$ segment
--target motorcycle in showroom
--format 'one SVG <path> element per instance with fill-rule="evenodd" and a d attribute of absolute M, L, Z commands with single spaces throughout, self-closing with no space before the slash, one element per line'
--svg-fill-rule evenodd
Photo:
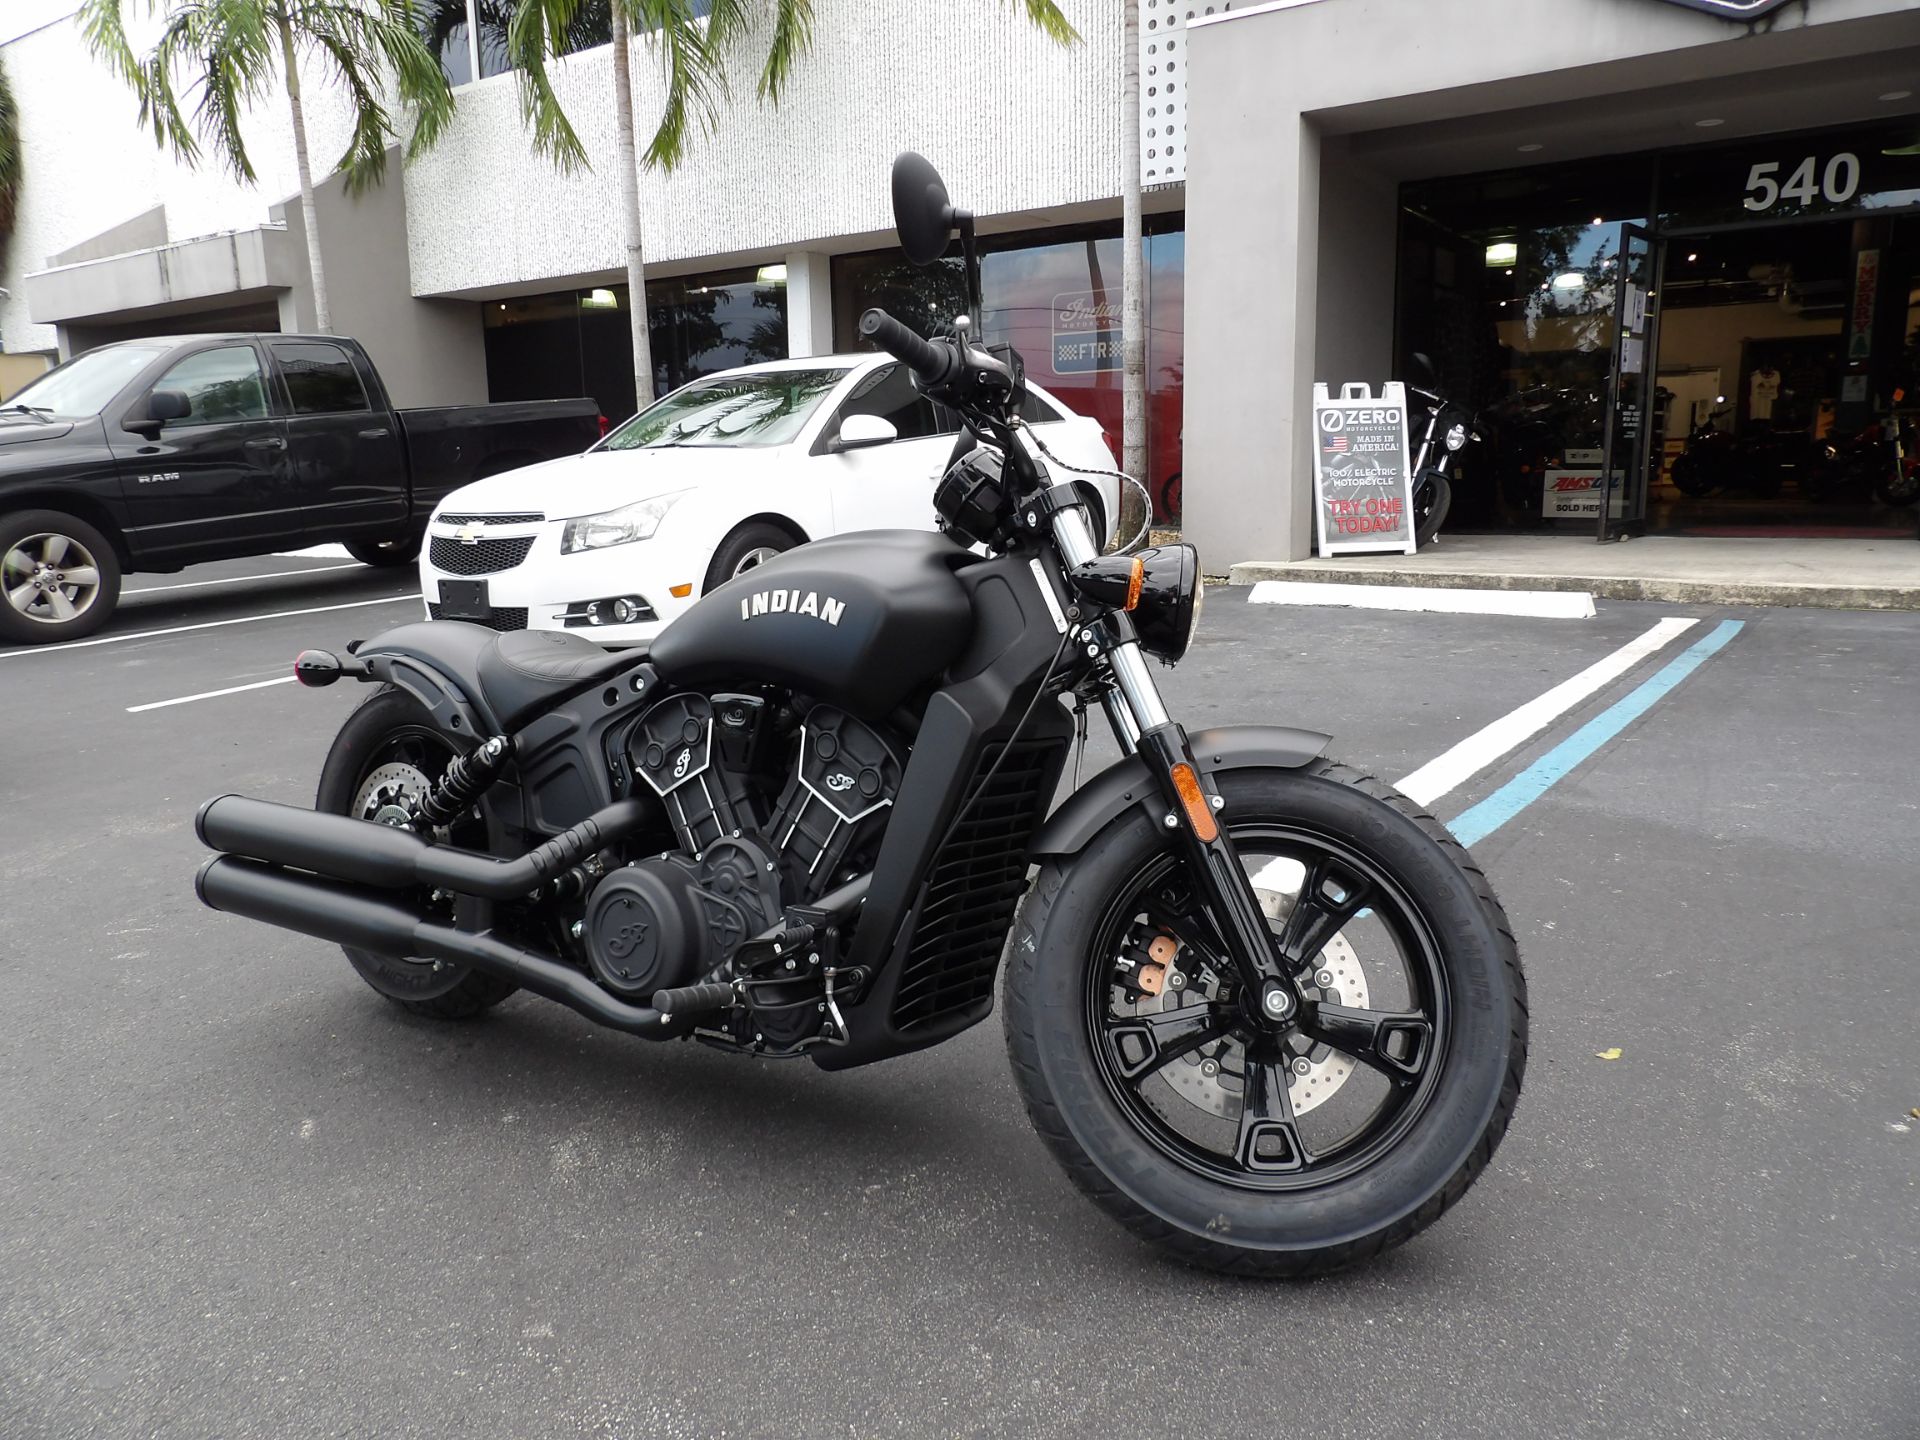
<path fill-rule="evenodd" d="M 1469 442 L 1480 442 L 1486 439 L 1474 415 L 1464 407 L 1441 396 L 1434 364 L 1425 353 L 1413 352 L 1409 390 L 1427 404 L 1428 414 L 1412 463 L 1416 547 L 1425 547 L 1436 538 L 1451 506 L 1452 492 L 1447 468 Z"/>
<path fill-rule="evenodd" d="M 1135 1233 L 1189 1263 L 1248 1275 L 1313 1275 L 1375 1254 L 1431 1225 L 1485 1169 L 1515 1110 L 1527 1053 L 1526 988 L 1511 928 L 1483 873 L 1443 826 L 1369 774 L 1326 758 L 1327 735 L 1268 723 L 1187 731 L 1171 714 L 1146 658 L 1176 663 L 1190 646 L 1203 609 L 1199 559 L 1189 545 L 1101 555 L 1077 489 L 1023 422 L 1020 357 L 977 344 L 965 317 L 931 340 L 870 309 L 859 328 L 967 425 L 933 497 L 943 530 L 850 533 L 798 547 L 713 590 L 645 647 L 611 654 L 567 632 L 496 632 L 455 621 L 408 624 L 338 653 L 303 651 L 295 671 L 310 686 L 350 678 L 376 687 L 334 739 L 311 811 L 227 795 L 200 808 L 196 832 L 216 852 L 195 881 L 205 905 L 338 944 L 372 990 L 419 1016 L 474 1017 L 524 988 L 632 1036 L 846 1069 L 945 1042 L 989 1017 L 999 993 L 1012 1069 L 1038 1132 L 1076 1185 Z M 978 307 L 973 224 L 923 157 L 905 153 L 892 171 L 896 227 L 912 262 L 933 264 L 958 230 Z M 1123 756 L 1047 812 L 1092 710 L 1109 723 Z"/>

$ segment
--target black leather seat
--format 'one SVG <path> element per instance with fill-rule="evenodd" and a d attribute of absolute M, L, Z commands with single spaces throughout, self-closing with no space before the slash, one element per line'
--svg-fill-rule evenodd
<path fill-rule="evenodd" d="M 641 663 L 647 656 L 644 648 L 610 652 L 579 635 L 560 631 L 528 630 L 503 633 L 479 651 L 475 675 L 484 699 L 504 730 L 518 729 L 543 707 L 560 701 Z"/>

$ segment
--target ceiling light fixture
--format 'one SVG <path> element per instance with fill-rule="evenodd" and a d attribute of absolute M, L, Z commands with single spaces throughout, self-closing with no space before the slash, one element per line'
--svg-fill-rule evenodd
<path fill-rule="evenodd" d="M 1503 241 L 1486 245 L 1484 252 L 1484 262 L 1488 269 L 1514 265 L 1517 260 L 1517 241 Z"/>
<path fill-rule="evenodd" d="M 1894 102 L 1910 98 L 1914 92 L 1909 89 L 1898 89 L 1878 95 L 1878 99 L 1882 102 Z"/>
<path fill-rule="evenodd" d="M 1725 123 L 1724 119 L 1720 118 L 1708 118 L 1699 120 L 1694 123 L 1697 128 L 1711 128 L 1719 126 Z"/>
<path fill-rule="evenodd" d="M 1529 142 L 1531 143 L 1521 144 L 1517 148 L 1520 153 L 1536 153 L 1544 148 L 1542 144 L 1538 142 Z"/>
<path fill-rule="evenodd" d="M 1697 252 L 1689 252 L 1686 258 L 1689 263 L 1697 261 Z"/>

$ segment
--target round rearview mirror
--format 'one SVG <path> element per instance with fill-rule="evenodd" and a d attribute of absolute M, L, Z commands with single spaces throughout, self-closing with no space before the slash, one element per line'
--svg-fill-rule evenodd
<path fill-rule="evenodd" d="M 896 227 L 904 253 L 913 264 L 924 267 L 933 264 L 942 256 L 960 214 L 951 203 L 941 176 L 927 159 L 914 152 L 905 152 L 898 156 L 892 168 L 892 198 Z"/>

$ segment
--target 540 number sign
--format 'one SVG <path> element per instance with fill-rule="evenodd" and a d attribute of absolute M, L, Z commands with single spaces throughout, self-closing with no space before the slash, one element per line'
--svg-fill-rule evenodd
<path fill-rule="evenodd" d="M 1784 180 L 1776 178 L 1784 162 L 1778 161 L 1755 162 L 1750 168 L 1743 203 L 1746 211 L 1764 213 L 1785 200 L 1806 207 L 1823 198 L 1828 204 L 1841 205 L 1852 199 L 1860 187 L 1861 164 L 1858 156 L 1851 152 L 1840 152 L 1827 160 L 1823 168 L 1819 168 L 1816 156 L 1804 157 Z"/>

